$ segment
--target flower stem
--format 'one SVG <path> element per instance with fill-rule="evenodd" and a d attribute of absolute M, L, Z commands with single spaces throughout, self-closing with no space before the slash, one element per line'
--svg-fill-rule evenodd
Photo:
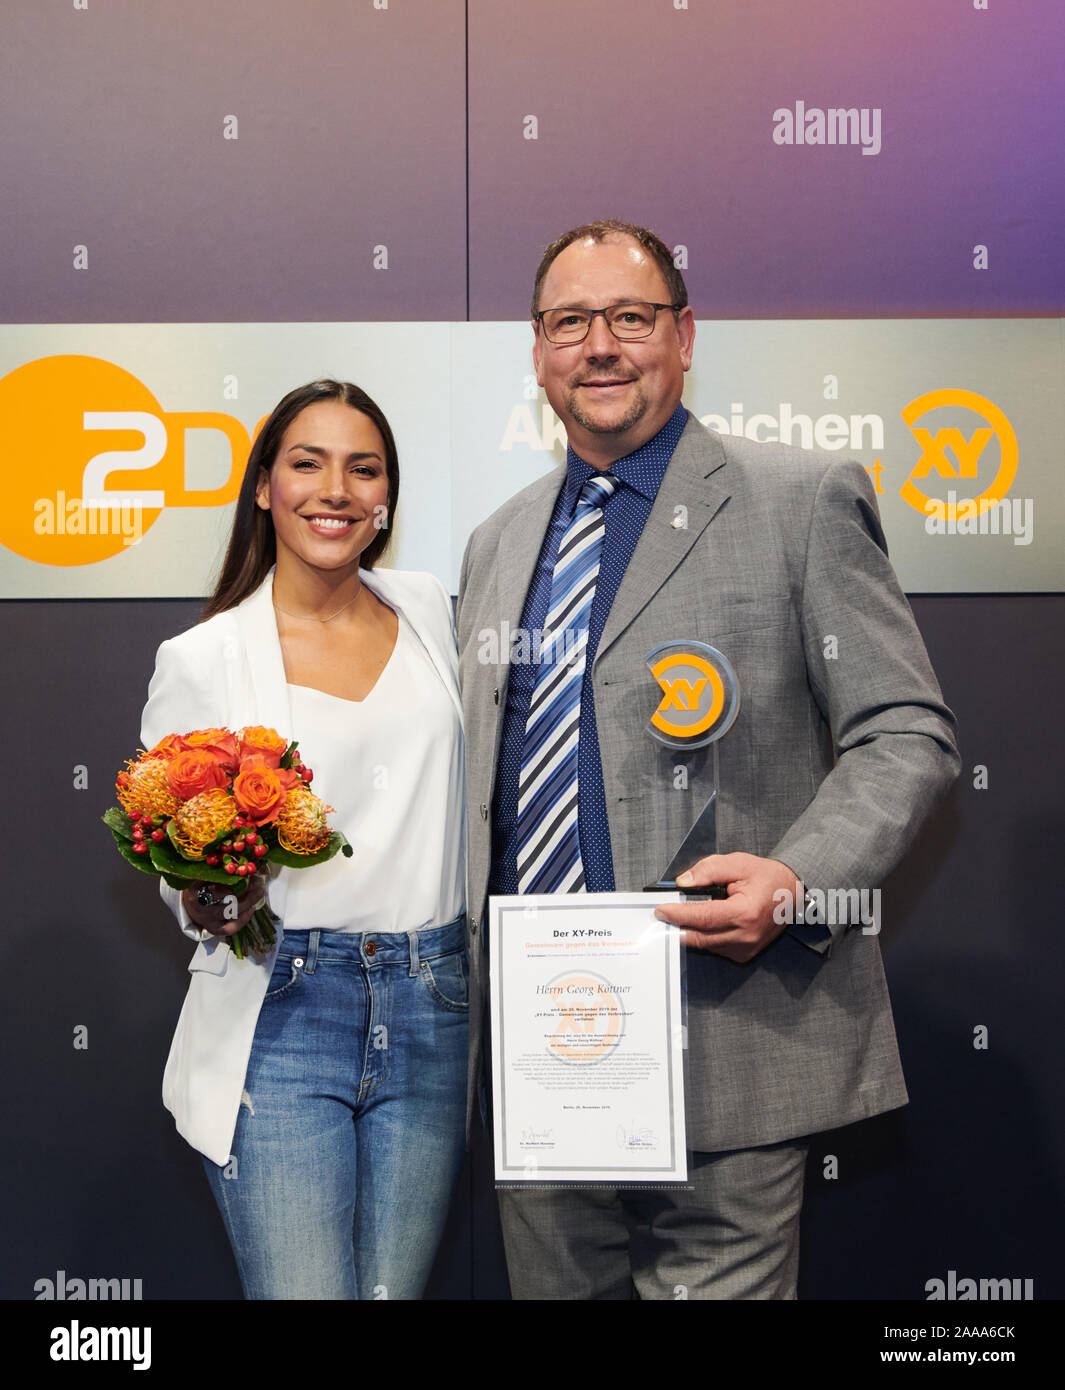
<path fill-rule="evenodd" d="M 272 914 L 265 903 L 256 909 L 248 923 L 239 931 L 229 938 L 231 948 L 239 959 L 244 959 L 247 953 L 266 954 L 276 941 Z"/>

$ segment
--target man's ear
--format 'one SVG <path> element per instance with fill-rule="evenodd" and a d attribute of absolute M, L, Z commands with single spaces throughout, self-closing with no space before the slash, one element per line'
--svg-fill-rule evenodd
<path fill-rule="evenodd" d="M 262 510 L 270 510 L 270 482 L 269 471 L 261 467 L 256 490 L 256 503 Z"/>
<path fill-rule="evenodd" d="M 533 323 L 534 339 L 532 357 L 537 383 L 541 388 L 544 384 L 542 370 L 543 340 L 539 325 L 534 319 Z"/>
<path fill-rule="evenodd" d="M 678 311 L 676 321 L 678 340 L 684 372 L 688 371 L 692 365 L 693 346 L 695 334 L 695 324 L 693 312 L 690 306 L 686 306 L 682 310 Z"/>

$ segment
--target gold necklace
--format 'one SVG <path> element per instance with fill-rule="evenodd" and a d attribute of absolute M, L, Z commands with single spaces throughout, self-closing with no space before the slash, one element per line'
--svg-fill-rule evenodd
<path fill-rule="evenodd" d="M 283 608 L 273 599 L 275 610 L 287 616 L 306 621 L 314 620 L 323 623 L 330 621 L 342 612 L 358 598 L 362 588 L 361 584 L 352 598 L 333 613 L 323 618 L 319 618 L 314 615 L 296 615 Z"/>

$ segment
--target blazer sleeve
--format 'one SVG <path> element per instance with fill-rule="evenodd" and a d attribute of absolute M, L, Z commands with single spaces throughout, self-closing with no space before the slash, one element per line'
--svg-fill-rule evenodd
<path fill-rule="evenodd" d="M 187 633 L 180 637 L 164 641 L 157 650 L 155 669 L 149 685 L 147 702 L 142 715 L 141 740 L 143 748 L 150 749 L 168 733 L 183 733 L 194 729 L 216 727 L 222 717 L 214 682 L 210 679 L 212 663 L 198 658 Z M 181 892 L 160 879 L 160 894 L 177 919 L 183 933 L 196 942 L 209 938 L 192 920 L 181 902 Z"/>
<path fill-rule="evenodd" d="M 916 623 L 890 563 L 870 480 L 861 465 L 848 459 L 827 469 L 817 490 L 807 539 L 802 594 L 802 623 L 807 675 L 813 697 L 830 730 L 836 761 L 807 806 L 770 853 L 792 869 L 810 890 L 872 888 L 880 883 L 907 851 L 933 808 L 961 770 L 953 715 L 944 702 Z M 847 922 L 830 927 L 833 935 L 845 929 Z"/>

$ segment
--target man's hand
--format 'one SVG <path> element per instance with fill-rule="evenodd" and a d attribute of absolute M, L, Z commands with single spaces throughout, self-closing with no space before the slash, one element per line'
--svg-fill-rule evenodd
<path fill-rule="evenodd" d="M 788 922 L 784 913 L 779 914 L 784 920 L 774 921 L 774 910 L 782 900 L 773 896 L 782 890 L 802 900 L 803 888 L 793 871 L 780 861 L 738 852 L 704 857 L 676 880 L 679 888 L 700 887 L 721 882 L 727 885 L 728 899 L 660 905 L 655 914 L 659 919 L 686 928 L 682 942 L 686 946 L 719 954 L 739 964 L 746 964 L 762 951 L 785 930 Z"/>

